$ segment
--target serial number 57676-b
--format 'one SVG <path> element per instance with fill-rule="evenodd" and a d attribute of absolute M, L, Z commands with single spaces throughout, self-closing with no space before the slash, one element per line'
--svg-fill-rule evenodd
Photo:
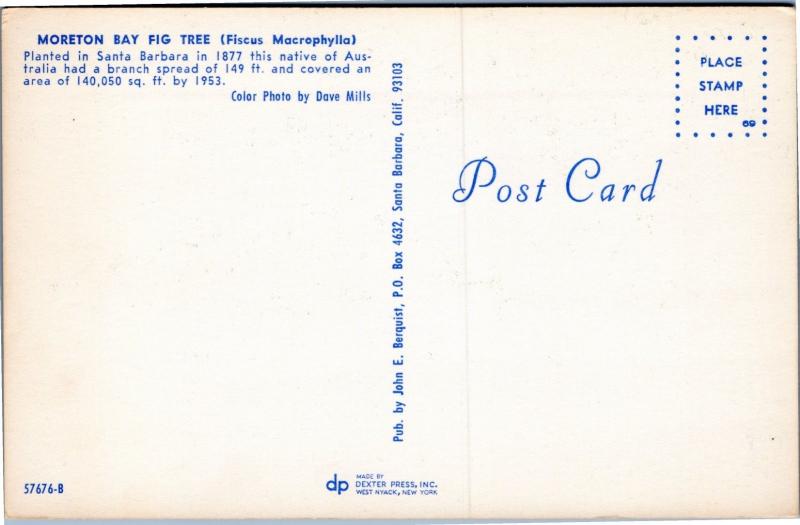
<path fill-rule="evenodd" d="M 63 483 L 25 483 L 23 491 L 24 494 L 62 494 L 64 491 L 64 487 Z"/>

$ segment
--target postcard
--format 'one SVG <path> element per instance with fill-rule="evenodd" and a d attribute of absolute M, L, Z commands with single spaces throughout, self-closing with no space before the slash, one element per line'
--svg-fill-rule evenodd
<path fill-rule="evenodd" d="M 302 518 L 525 519 L 773 517 L 798 515 L 797 143 L 795 9 L 781 6 L 698 7 L 12 8 L 2 11 L 4 497 L 8 518 Z"/>

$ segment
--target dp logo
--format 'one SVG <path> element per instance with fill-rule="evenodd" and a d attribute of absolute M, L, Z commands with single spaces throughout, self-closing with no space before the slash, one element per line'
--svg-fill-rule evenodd
<path fill-rule="evenodd" d="M 349 489 L 349 483 L 344 480 L 338 480 L 336 472 L 333 476 L 333 479 L 327 481 L 326 486 L 327 490 L 338 493 L 336 495 L 340 495 Z"/>

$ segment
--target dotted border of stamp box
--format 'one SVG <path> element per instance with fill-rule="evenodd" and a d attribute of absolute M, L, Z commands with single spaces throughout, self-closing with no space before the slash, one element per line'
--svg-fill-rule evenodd
<path fill-rule="evenodd" d="M 675 137 L 682 138 L 680 115 L 681 109 L 681 86 L 680 82 L 681 70 L 681 63 L 680 56 L 681 51 L 680 42 L 682 38 L 680 34 L 674 36 L 676 43 L 674 60 L 676 81 L 675 86 L 676 93 L 674 97 L 676 118 L 675 123 L 676 128 Z M 761 35 L 762 47 L 761 72 L 762 80 L 761 111 L 762 113 L 761 126 L 766 127 L 768 123 L 767 115 L 768 113 L 768 84 L 767 80 L 768 74 L 767 68 L 768 64 L 768 60 L 767 56 L 768 48 L 766 44 L 768 40 L 768 35 Z M 744 131 L 743 136 L 748 139 L 753 135 L 757 135 L 758 132 Z M 724 40 L 731 42 L 735 40 L 734 35 L 729 35 L 724 36 Z M 749 35 L 746 35 L 742 38 L 746 41 L 758 41 Z M 728 138 L 732 138 L 737 135 L 732 131 L 722 134 L 727 136 Z M 707 135 L 711 138 L 717 138 L 717 133 L 714 130 Z M 701 133 L 694 131 L 690 134 L 694 138 L 699 138 Z M 709 41 L 715 41 L 718 35 L 708 35 Z M 760 134 L 764 138 L 768 137 L 768 133 L 765 128 Z M 692 35 L 691 40 L 697 41 L 701 38 L 697 35 Z"/>

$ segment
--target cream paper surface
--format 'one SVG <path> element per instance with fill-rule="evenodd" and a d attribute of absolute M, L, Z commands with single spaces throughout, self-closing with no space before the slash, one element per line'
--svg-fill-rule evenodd
<path fill-rule="evenodd" d="M 618 518 L 789 516 L 798 514 L 795 11 L 785 7 L 631 8 L 217 9 L 5 9 L 2 18 L 5 505 L 8 517 L 381 518 Z"/>

